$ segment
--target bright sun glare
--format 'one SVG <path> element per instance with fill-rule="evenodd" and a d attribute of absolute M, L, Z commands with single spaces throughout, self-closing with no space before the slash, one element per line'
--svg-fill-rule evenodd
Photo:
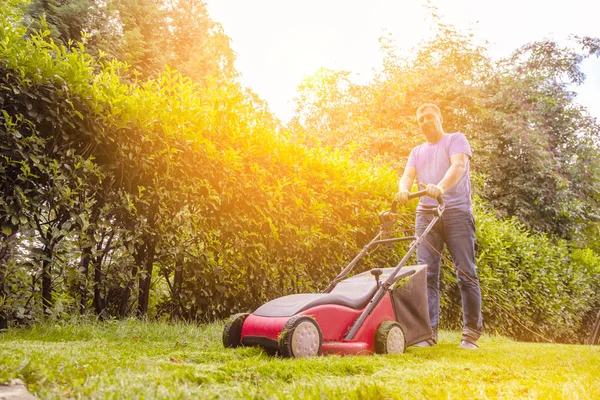
<path fill-rule="evenodd" d="M 292 101 L 300 82 L 321 68 L 352 71 L 354 80 L 361 82 L 369 80 L 374 69 L 380 68 L 382 58 L 379 47 L 379 37 L 389 33 L 399 48 L 408 51 L 430 35 L 432 21 L 424 1 L 409 1 L 375 0 L 369 1 L 309 0 L 301 2 L 290 2 L 271 0 L 207 0 L 210 17 L 223 25 L 226 34 L 232 38 L 232 46 L 237 55 L 237 67 L 242 75 L 242 82 L 250 87 L 269 103 L 271 109 L 282 121 L 287 121 L 292 115 Z M 558 6 L 539 0 L 526 2 L 511 0 L 494 5 L 473 0 L 454 0 L 434 3 L 446 22 L 453 24 L 460 29 L 471 29 L 479 41 L 490 40 L 492 57 L 501 57 L 527 42 L 553 36 L 562 41 L 571 34 L 598 36 L 597 23 L 594 16 L 600 12 L 600 5 L 589 5 L 587 0 L 574 0 L 567 6 Z M 585 61 L 582 68 L 588 77 L 586 84 L 579 89 L 581 103 L 589 107 L 591 113 L 600 117 L 600 60 Z M 583 7 L 591 12 L 583 14 L 579 12 Z"/>

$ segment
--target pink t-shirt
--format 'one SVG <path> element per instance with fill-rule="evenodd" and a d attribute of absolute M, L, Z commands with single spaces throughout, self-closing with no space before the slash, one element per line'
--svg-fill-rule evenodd
<path fill-rule="evenodd" d="M 443 194 L 444 201 L 446 210 L 462 210 L 470 212 L 472 211 L 470 176 L 470 159 L 472 156 L 470 146 L 464 134 L 460 133 L 454 133 L 450 134 L 445 134 L 437 143 L 431 143 L 427 142 L 413 148 L 408 158 L 407 167 L 415 167 L 417 175 L 417 182 L 425 184 L 433 183 L 437 184 L 441 181 L 451 165 L 451 156 L 458 153 L 464 153 L 469 156 L 467 161 L 465 174 L 461 178 L 455 185 Z M 422 211 L 425 207 L 436 206 L 438 201 L 427 196 L 423 196 L 420 200 L 417 212 Z"/>

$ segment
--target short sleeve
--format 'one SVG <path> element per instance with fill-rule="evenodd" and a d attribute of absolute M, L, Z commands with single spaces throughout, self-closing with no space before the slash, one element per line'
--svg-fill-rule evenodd
<path fill-rule="evenodd" d="M 409 155 L 408 160 L 406 165 L 407 169 L 409 167 L 415 167 L 416 169 L 416 147 L 412 149 Z"/>
<path fill-rule="evenodd" d="M 451 158 L 454 154 L 461 153 L 467 154 L 472 159 L 472 154 L 470 146 L 467 140 L 465 135 L 461 133 L 456 133 L 452 139 L 450 143 L 449 150 L 449 155 Z"/>

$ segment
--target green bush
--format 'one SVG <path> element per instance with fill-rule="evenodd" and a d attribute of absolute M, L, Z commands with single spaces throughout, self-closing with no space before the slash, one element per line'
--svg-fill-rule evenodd
<path fill-rule="evenodd" d="M 600 289 L 600 257 L 588 249 L 573 249 L 565 240 L 554 241 L 544 235 L 533 235 L 514 218 L 501 221 L 491 212 L 485 210 L 485 204 L 479 202 L 475 208 L 477 230 L 476 245 L 477 266 L 482 289 L 484 323 L 486 331 L 500 333 L 524 340 L 542 341 L 549 339 L 570 342 L 583 339 L 585 335 L 582 327 L 590 317 L 590 313 L 598 304 L 597 294 Z M 443 286 L 442 322 L 452 327 L 459 327 L 462 320 L 459 291 L 451 268 L 446 268 L 445 273 L 447 284 Z"/>
<path fill-rule="evenodd" d="M 120 64 L 96 65 L 81 46 L 69 50 L 47 39 L 47 31 L 27 39 L 22 28 L 4 19 L 0 66 L 2 72 L 2 137 L 12 144 L 2 148 L 2 220 L 12 220 L 26 251 L 13 244 L 19 263 L 3 264 L 4 269 L 11 265 L 8 277 L 31 274 L 33 284 L 6 279 L 7 300 L 3 303 L 13 315 L 56 315 L 94 310 L 99 314 L 126 315 L 133 312 L 165 312 L 193 318 L 220 318 L 234 311 L 251 309 L 272 296 L 322 288 L 376 231 L 376 214 L 387 206 L 395 185 L 396 173 L 390 169 L 374 167 L 369 162 L 351 161 L 348 153 L 323 149 L 311 149 L 293 142 L 286 131 L 278 132 L 276 123 L 239 85 L 198 85 L 169 70 L 156 79 L 129 85 L 120 82 Z M 30 301 L 20 304 L 20 291 L 31 291 Z M 31 201 L 44 193 L 43 201 Z"/>

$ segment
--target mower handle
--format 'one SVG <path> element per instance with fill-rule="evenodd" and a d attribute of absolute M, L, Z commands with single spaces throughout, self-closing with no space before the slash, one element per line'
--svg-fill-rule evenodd
<path fill-rule="evenodd" d="M 409 200 L 414 198 L 421 197 L 426 195 L 426 190 L 420 190 L 422 191 L 412 192 L 414 193 L 409 193 L 408 198 Z M 397 212 L 397 202 L 395 199 L 392 203 L 391 210 L 392 214 Z M 441 195 L 436 198 L 440 207 L 444 207 L 444 202 L 442 196 L 443 195 Z"/>
<path fill-rule="evenodd" d="M 397 203 L 394 199 L 392 203 L 392 211 L 383 211 L 378 215 L 381 223 L 381 230 L 360 252 L 340 273 L 329 285 L 323 293 L 330 293 L 333 289 L 343 278 L 349 274 L 356 264 L 363 256 L 367 255 L 369 250 L 372 246 L 381 244 L 407 240 L 418 241 L 420 237 L 414 236 L 399 238 L 383 239 L 395 222 L 396 220 Z M 439 206 L 435 214 L 436 216 L 432 222 L 436 222 L 443 211 L 444 203 L 441 195 L 437 198 Z M 426 195 L 426 191 L 422 190 L 409 194 L 408 198 L 411 199 Z M 431 222 L 429 226 L 433 226 Z M 415 246 L 414 241 L 412 246 Z M 410 247 L 414 249 L 415 247 Z"/>

